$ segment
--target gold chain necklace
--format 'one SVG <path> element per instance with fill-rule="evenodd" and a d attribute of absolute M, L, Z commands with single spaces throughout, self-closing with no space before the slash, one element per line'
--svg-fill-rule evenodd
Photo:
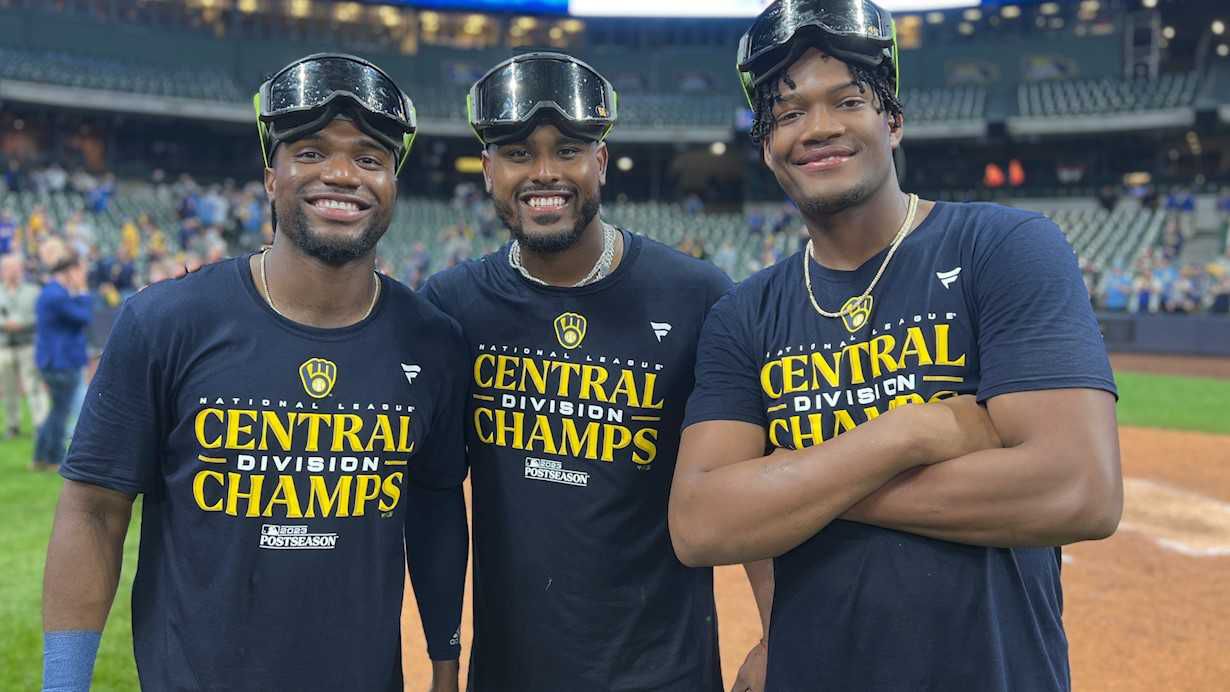
<path fill-rule="evenodd" d="M 829 318 L 840 318 L 856 309 L 870 294 L 882 276 L 890 261 L 906 236 L 911 230 L 918 206 L 919 199 L 916 194 L 910 194 L 906 217 L 892 242 L 888 253 L 879 268 L 875 276 L 867 288 L 858 299 L 848 301 L 836 312 L 826 311 L 818 303 L 814 295 L 811 282 L 809 265 L 813 250 L 813 241 L 809 239 L 803 258 L 803 269 L 807 294 L 813 308 L 822 316 Z"/>
<path fill-rule="evenodd" d="M 290 318 L 279 310 L 275 304 L 268 285 L 266 267 L 266 256 L 269 250 L 267 248 L 261 252 L 260 265 L 262 283 L 266 299 L 270 307 L 280 316 L 286 319 L 290 320 Z M 373 271 L 374 286 L 372 299 L 367 310 L 359 322 L 361 322 L 369 317 L 374 309 L 376 303 L 380 292 L 380 281 L 377 273 Z"/>

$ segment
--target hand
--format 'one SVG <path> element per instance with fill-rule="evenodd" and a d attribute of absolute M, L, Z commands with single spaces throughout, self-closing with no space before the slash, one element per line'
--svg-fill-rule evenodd
<path fill-rule="evenodd" d="M 923 426 L 920 431 L 925 464 L 941 462 L 985 450 L 1002 448 L 1002 442 L 985 407 L 979 404 L 974 395 L 962 395 L 919 406 L 910 406 L 903 409 L 917 408 Z"/>
<path fill-rule="evenodd" d="M 762 638 L 749 652 L 739 670 L 730 692 L 763 692 L 765 685 L 767 658 L 767 644 Z"/>
<path fill-rule="evenodd" d="M 432 682 L 428 692 L 459 692 L 459 660 L 451 661 L 432 661 Z"/>

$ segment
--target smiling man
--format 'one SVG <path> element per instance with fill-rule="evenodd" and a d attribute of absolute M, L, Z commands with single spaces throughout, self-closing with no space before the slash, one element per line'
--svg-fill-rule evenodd
<path fill-rule="evenodd" d="M 133 498 L 144 494 L 142 531 L 132 604 L 134 651 L 143 690 L 401 690 L 400 614 L 408 560 L 435 674 L 433 690 L 457 689 L 458 627 L 468 546 L 461 484 L 464 477 L 465 346 L 457 323 L 398 283 L 373 271 L 375 246 L 389 226 L 397 196 L 396 175 L 408 152 L 416 128 L 412 102 L 379 67 L 350 55 L 317 54 L 292 63 L 262 85 L 257 101 L 266 187 L 278 227 L 272 248 L 146 288 L 123 306 L 90 389 L 62 475 L 66 477 L 47 558 L 44 596 L 45 690 L 86 690 L 105 617 L 115 594 Z"/>
<path fill-rule="evenodd" d="M 696 342 L 706 310 L 731 284 L 715 267 L 604 222 L 598 210 L 609 158 L 604 138 L 616 121 L 616 97 L 610 84 L 588 65 L 559 53 L 530 53 L 502 62 L 475 84 L 470 95 L 470 121 L 483 144 L 485 188 L 513 238 L 502 250 L 430 278 L 424 295 L 459 320 L 470 348 L 473 397 L 467 418 L 474 515 L 474 629 L 469 692 L 570 691 L 716 692 L 721 687 L 711 569 L 687 569 L 673 556 L 666 528 L 666 506 L 685 402 L 692 387 Z"/>
<path fill-rule="evenodd" d="M 774 588 L 765 689 L 771 692 L 826 690 L 1069 690 L 1067 643 L 1061 619 L 1060 546 L 1113 533 L 1122 508 L 1113 378 L 1073 253 L 1057 227 L 1043 216 L 994 205 L 933 203 L 902 192 L 892 162 L 906 127 L 897 94 L 895 34 L 888 14 L 867 0 L 778 0 L 761 13 L 741 42 L 738 64 L 756 118 L 753 133 L 767 165 L 803 214 L 810 240 L 805 250 L 748 279 L 713 308 L 701 336 L 696 389 L 689 402 L 670 508 L 671 532 L 677 552 L 687 564 L 710 565 L 773 558 Z"/>

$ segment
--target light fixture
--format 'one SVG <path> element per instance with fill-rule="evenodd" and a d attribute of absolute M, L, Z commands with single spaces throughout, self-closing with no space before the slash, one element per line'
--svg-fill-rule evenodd
<path fill-rule="evenodd" d="M 1216 49 L 1217 55 L 1221 57 L 1225 57 L 1230 56 L 1230 45 L 1224 44 L 1219 44 Z"/>
<path fill-rule="evenodd" d="M 1225 31 L 1226 28 L 1224 22 L 1221 20 L 1214 20 L 1211 25 L 1212 32 L 1216 35 L 1222 35 Z"/>
<path fill-rule="evenodd" d="M 980 10 L 976 8 L 971 8 L 964 11 L 963 16 L 965 20 L 972 22 L 980 20 L 982 18 L 982 14 Z"/>
<path fill-rule="evenodd" d="M 1039 6 L 1039 12 L 1044 15 L 1053 15 L 1059 13 L 1059 5 L 1054 2 L 1045 2 Z"/>
<path fill-rule="evenodd" d="M 962 22 L 958 27 L 958 31 L 963 35 L 972 35 L 974 32 L 974 27 L 971 23 L 967 22 Z"/>
<path fill-rule="evenodd" d="M 1163 28 L 1162 33 L 1163 37 L 1168 40 L 1172 40 L 1175 38 L 1176 32 L 1175 28 L 1172 26 L 1167 26 Z"/>
<path fill-rule="evenodd" d="M 291 15 L 298 18 L 306 17 L 311 11 L 311 4 L 310 0 L 290 0 L 289 5 L 289 10 Z"/>
<path fill-rule="evenodd" d="M 721 156 L 725 154 L 727 150 L 727 146 L 725 142 L 718 141 L 711 144 L 710 149 L 710 153 L 715 156 Z"/>
<path fill-rule="evenodd" d="M 1153 9 L 1158 5 L 1157 0 L 1142 0 L 1142 6 L 1148 9 Z"/>
<path fill-rule="evenodd" d="M 1013 5 L 1004 5 L 1001 10 L 1001 15 L 1006 19 L 1013 19 L 1018 18 L 1021 14 L 1021 10 L 1019 6 Z"/>
<path fill-rule="evenodd" d="M 941 12 L 929 12 L 926 16 L 926 21 L 930 24 L 936 25 L 944 23 L 945 15 Z"/>
<path fill-rule="evenodd" d="M 620 171 L 625 172 L 629 171 L 633 168 L 634 164 L 633 160 L 626 156 L 624 156 L 617 159 L 616 166 Z"/>

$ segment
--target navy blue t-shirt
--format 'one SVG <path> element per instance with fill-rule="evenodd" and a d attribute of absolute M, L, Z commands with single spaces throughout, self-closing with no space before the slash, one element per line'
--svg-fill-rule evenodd
<path fill-rule="evenodd" d="M 613 274 L 583 288 L 553 288 L 530 282 L 507 263 L 507 248 L 431 277 L 423 291 L 430 300 L 460 321 L 471 352 L 472 397 L 467 423 L 473 497 L 474 565 L 474 631 L 469 692 L 605 692 L 624 689 L 651 692 L 715 692 L 721 689 L 711 569 L 687 569 L 675 557 L 667 531 L 667 505 L 686 401 L 693 384 L 696 346 L 706 311 L 731 284 L 717 268 L 638 235 L 625 233 L 626 252 Z"/>
<path fill-rule="evenodd" d="M 940 203 L 904 241 L 870 299 L 842 320 L 820 317 L 807 299 L 801 252 L 749 278 L 719 302 L 709 315 L 699 348 L 696 388 L 688 404 L 687 424 L 713 420 L 745 421 L 764 427 L 772 446 L 798 449 L 818 444 L 898 406 L 971 393 L 983 400 L 1015 391 L 1085 387 L 1115 392 L 1106 352 L 1072 250 L 1057 227 L 1043 216 L 994 205 Z M 1066 690 L 1070 686 L 1066 639 L 1061 620 L 1060 556 L 1058 549 L 998 549 L 957 544 L 839 519 L 775 561 L 775 592 L 770 631 L 767 691 L 772 692 L 949 690 Z M 887 249 L 853 271 L 834 271 L 809 260 L 814 296 L 824 309 L 834 311 L 863 292 L 879 268 Z"/>
<path fill-rule="evenodd" d="M 245 257 L 206 267 L 179 280 L 151 285 L 127 301 L 119 314 L 88 394 L 62 474 L 67 478 L 144 496 L 139 557 L 132 597 L 133 639 L 142 689 L 243 691 L 296 690 L 402 690 L 400 619 L 406 570 L 403 536 L 407 484 L 433 488 L 457 487 L 464 478 L 465 349 L 458 324 L 398 283 L 382 276 L 380 300 L 369 318 L 344 329 L 317 329 L 294 323 L 275 314 L 257 292 Z"/>

